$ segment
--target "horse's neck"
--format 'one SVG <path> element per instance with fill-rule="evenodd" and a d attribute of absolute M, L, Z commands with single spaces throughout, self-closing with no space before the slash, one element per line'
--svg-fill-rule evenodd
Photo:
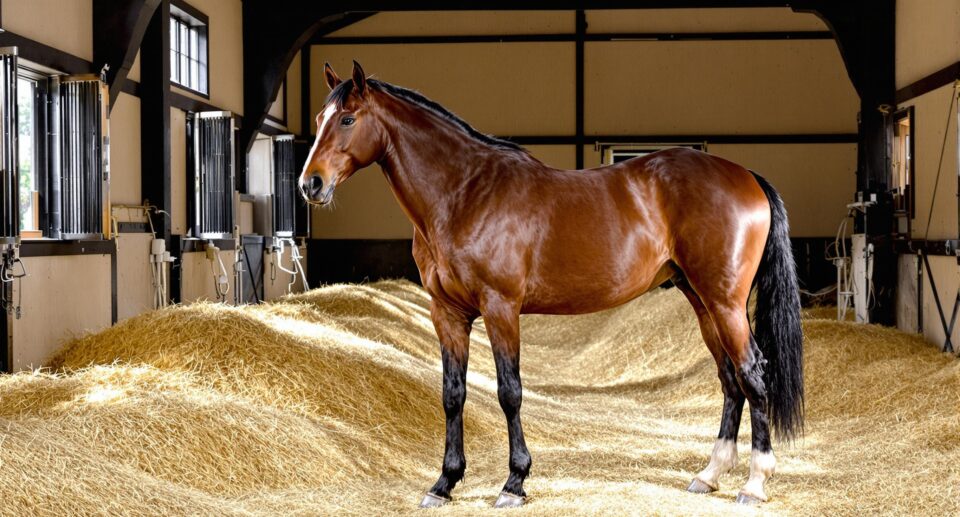
<path fill-rule="evenodd" d="M 454 215 L 458 205 L 467 201 L 470 196 L 469 186 L 477 187 L 477 178 L 488 165 L 497 159 L 498 151 L 476 141 L 460 131 L 441 126 L 426 128 L 419 124 L 414 127 L 397 122 L 385 124 L 388 133 L 389 143 L 380 164 L 399 203 L 418 230 L 429 239 L 439 223 Z"/>

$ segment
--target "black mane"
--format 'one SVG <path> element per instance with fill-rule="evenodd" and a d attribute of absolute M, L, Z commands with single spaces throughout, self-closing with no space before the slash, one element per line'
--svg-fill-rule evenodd
<path fill-rule="evenodd" d="M 495 137 L 479 132 L 465 121 L 434 101 L 429 99 L 417 92 L 375 79 L 367 79 L 367 86 L 389 94 L 400 99 L 405 100 L 430 111 L 452 123 L 476 140 L 494 147 L 512 150 L 524 150 L 521 146 L 513 142 Z M 353 79 L 343 81 L 330 91 L 324 103 L 326 105 L 332 102 L 339 108 L 343 107 L 354 87 Z"/>

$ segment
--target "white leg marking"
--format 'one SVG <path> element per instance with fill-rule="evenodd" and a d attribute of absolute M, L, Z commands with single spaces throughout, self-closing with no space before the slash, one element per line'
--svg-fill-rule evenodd
<path fill-rule="evenodd" d="M 726 473 L 736 466 L 738 457 L 736 441 L 727 439 L 718 439 L 715 443 L 708 466 L 695 477 L 715 490 L 719 488 L 718 481 L 721 475 Z"/>
<path fill-rule="evenodd" d="M 751 451 L 751 462 L 749 479 L 743 488 L 741 492 L 759 499 L 763 501 L 767 500 L 764 490 L 764 481 L 775 473 L 776 465 L 776 460 L 772 451 L 763 452 Z"/>

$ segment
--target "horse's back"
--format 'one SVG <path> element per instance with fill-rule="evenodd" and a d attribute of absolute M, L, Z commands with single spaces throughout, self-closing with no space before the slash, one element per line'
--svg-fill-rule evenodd
<path fill-rule="evenodd" d="M 563 175 L 576 174 L 581 178 L 577 192 L 569 193 L 571 180 L 563 176 L 563 185 L 554 192 L 551 216 L 540 232 L 542 237 L 537 243 L 528 284 L 532 298 L 527 304 L 537 312 L 588 312 L 625 302 L 655 287 L 676 274 L 703 275 L 719 266 L 729 268 L 734 261 L 744 261 L 750 268 L 760 259 L 769 223 L 769 207 L 763 192 L 750 172 L 739 165 L 703 152 L 679 148 L 662 151 L 609 166 L 586 171 L 561 171 Z"/>

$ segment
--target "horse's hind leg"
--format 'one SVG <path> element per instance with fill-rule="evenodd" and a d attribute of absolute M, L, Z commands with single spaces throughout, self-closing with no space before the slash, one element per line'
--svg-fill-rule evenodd
<path fill-rule="evenodd" d="M 441 474 L 438 480 L 422 500 L 420 507 L 432 507 L 444 505 L 450 498 L 450 493 L 454 487 L 463 477 L 466 466 L 466 462 L 463 445 L 463 408 L 466 397 L 466 378 L 469 350 L 469 335 L 473 319 L 465 316 L 434 301 L 431 306 L 431 316 L 440 341 L 443 366 L 443 404 L 446 421 L 445 449 Z"/>
<path fill-rule="evenodd" d="M 749 504 L 768 500 L 764 491 L 764 483 L 775 471 L 776 461 L 772 451 L 767 411 L 767 392 L 763 375 L 764 360 L 754 339 L 747 320 L 744 303 L 732 303 L 712 304 L 705 302 L 715 324 L 722 345 L 734 366 L 737 382 L 750 405 L 752 432 L 752 447 L 749 479 L 737 497 L 738 502 Z"/>
<path fill-rule="evenodd" d="M 709 493 L 719 489 L 719 478 L 737 465 L 737 449 L 736 442 L 745 398 L 737 382 L 733 366 L 723 349 L 713 321 L 699 297 L 685 280 L 678 280 L 676 285 L 684 294 L 692 305 L 697 316 L 703 338 L 707 346 L 717 363 L 719 377 L 724 397 L 720 429 L 708 465 L 694 477 L 687 490 L 696 493 Z"/>

